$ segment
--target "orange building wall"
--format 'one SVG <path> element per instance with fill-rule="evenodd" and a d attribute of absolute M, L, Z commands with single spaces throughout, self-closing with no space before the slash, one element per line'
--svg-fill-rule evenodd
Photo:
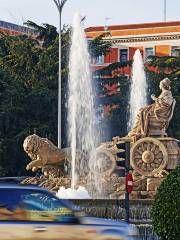
<path fill-rule="evenodd" d="M 109 53 L 105 55 L 104 59 L 104 63 L 113 63 L 118 61 L 118 48 L 111 48 Z"/>
<path fill-rule="evenodd" d="M 179 34 L 180 30 L 180 21 L 176 22 L 156 23 L 129 25 L 119 25 L 109 26 L 108 30 L 111 34 L 111 36 L 118 40 L 118 37 L 122 37 L 126 39 L 136 36 L 140 38 L 146 36 L 160 36 L 165 34 L 170 35 L 175 35 Z M 127 46 L 128 52 L 128 59 L 133 60 L 134 53 L 138 49 L 140 49 L 143 58 L 145 55 L 145 51 L 144 53 L 146 47 L 150 46 L 154 48 L 154 54 L 157 56 L 167 56 L 171 55 L 171 48 L 170 44 L 171 40 L 170 38 L 169 42 L 156 42 L 156 38 L 152 38 L 152 43 L 151 40 L 149 45 L 144 43 L 137 42 L 137 47 L 134 43 L 128 42 Z M 121 48 L 121 41 L 117 41 L 118 45 L 112 45 L 118 48 L 112 48 L 108 54 L 104 57 L 104 66 L 93 66 L 94 69 L 102 68 L 106 66 L 110 63 L 119 62 L 119 51 L 118 44 Z M 100 26 L 101 27 L 91 27 L 86 30 L 86 36 L 90 38 L 96 37 L 104 32 L 104 27 Z M 123 68 L 115 70 L 111 75 L 126 74 L 131 75 L 131 68 L 128 66 Z M 152 71 L 157 71 L 159 70 L 153 67 Z M 122 46 L 126 46 L 124 42 L 122 42 Z M 116 40 L 112 43 L 116 44 Z"/>
<path fill-rule="evenodd" d="M 174 33 L 179 32 L 180 32 L 180 26 L 175 26 L 177 27 L 172 26 L 170 27 L 161 28 L 157 28 L 139 29 L 134 29 L 118 30 L 109 30 L 111 34 L 111 36 L 122 36 L 139 35 L 154 34 L 174 32 Z M 104 33 L 104 31 L 94 31 L 90 32 L 86 32 L 86 36 L 89 38 L 93 38 L 98 36 Z"/>
<path fill-rule="evenodd" d="M 170 55 L 170 46 L 168 45 L 158 45 L 160 46 L 155 46 L 155 55 L 158 56 L 166 56 Z"/>

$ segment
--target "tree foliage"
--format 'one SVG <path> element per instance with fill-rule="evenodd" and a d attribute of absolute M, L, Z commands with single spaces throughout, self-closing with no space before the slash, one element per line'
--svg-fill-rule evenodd
<path fill-rule="evenodd" d="M 2 56 L 0 60 L 1 87 L 0 106 L 1 136 L 1 150 L 0 163 L 2 171 L 1 170 L 1 175 L 11 175 L 22 174 L 25 161 L 22 145 L 24 139 L 27 135 L 36 131 L 41 135 L 50 137 L 55 141 L 56 135 L 57 93 L 57 79 L 58 64 L 54 64 L 54 60 L 58 58 L 57 48 L 55 49 L 53 56 L 53 65 L 51 65 L 52 60 L 49 56 L 49 48 L 43 49 L 36 40 L 31 39 L 26 36 L 11 37 L 9 36 L 4 36 L 0 39 L 4 42 L 4 49 L 2 49 Z"/>
<path fill-rule="evenodd" d="M 167 176 L 167 177 L 162 183 L 159 188 L 155 197 L 155 200 L 153 204 L 152 211 L 151 215 L 152 215 L 153 224 L 155 231 L 160 238 L 160 239 L 165 240 L 179 240 L 180 232 L 180 178 L 180 166 L 179 166 Z"/>
<path fill-rule="evenodd" d="M 102 55 L 106 55 L 109 51 L 110 47 L 111 47 L 112 43 L 106 40 L 105 41 L 105 37 L 107 37 L 110 33 L 107 32 L 107 33 L 102 34 L 98 36 L 89 42 L 89 51 L 91 55 L 91 57 L 94 57 L 95 58 Z"/>
<path fill-rule="evenodd" d="M 107 76 L 112 75 L 112 71 L 119 69 L 117 68 L 121 68 L 123 69 L 125 67 L 130 66 L 132 65 L 132 61 L 131 60 L 129 61 L 119 62 L 115 62 L 111 64 L 110 64 L 104 68 L 96 70 L 94 73 L 95 75 L 100 76 Z"/>
<path fill-rule="evenodd" d="M 35 132 L 42 137 L 47 137 L 57 145 L 57 128 L 58 94 L 58 53 L 59 35 L 56 28 L 48 24 L 44 24 L 40 26 L 30 21 L 25 23 L 36 31 L 36 37 L 31 37 L 26 35 L 18 36 L 9 36 L 1 33 L 0 40 L 0 176 L 7 176 L 27 174 L 25 168 L 27 157 L 23 150 L 22 145 L 26 136 Z M 71 27 L 64 26 L 62 30 L 62 88 L 62 147 L 66 147 L 66 109 L 65 107 L 67 94 L 68 72 L 68 61 L 71 33 Z M 109 45 L 102 44 L 102 52 L 108 51 Z M 100 42 L 97 49 L 101 49 Z"/>
<path fill-rule="evenodd" d="M 128 109 L 129 107 L 128 100 L 129 102 L 129 93 L 130 79 L 124 75 L 113 77 L 94 77 L 94 83 L 96 91 L 97 96 L 96 105 L 97 113 L 97 117 L 99 114 L 99 122 L 98 126 L 100 133 L 100 137 L 101 141 L 106 141 L 112 139 L 113 136 L 123 136 L 127 134 Z"/>
<path fill-rule="evenodd" d="M 29 20 L 28 21 L 24 23 L 26 25 L 34 30 L 34 31 L 37 35 L 36 39 L 42 42 L 42 46 L 46 47 L 51 45 L 56 40 L 58 36 L 58 33 L 56 27 L 48 24 L 43 24 L 42 26 L 38 25 L 35 23 Z"/>

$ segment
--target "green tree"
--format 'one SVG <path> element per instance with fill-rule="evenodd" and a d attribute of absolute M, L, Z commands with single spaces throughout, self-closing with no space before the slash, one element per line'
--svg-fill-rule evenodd
<path fill-rule="evenodd" d="M 108 114 L 103 116 L 100 121 L 98 125 L 99 130 L 101 135 L 101 141 L 105 141 L 109 140 L 114 136 L 123 136 L 127 134 L 127 126 L 129 110 L 129 100 L 130 82 L 130 78 L 124 74 L 121 74 L 117 72 L 113 74 L 112 73 L 119 68 L 123 69 L 124 67 L 131 66 L 132 61 L 128 61 L 124 62 L 119 62 L 113 63 L 109 65 L 104 68 L 94 71 L 94 81 L 96 86 L 97 92 L 97 108 L 102 108 L 106 109 L 108 106 L 110 110 Z M 109 91 L 114 88 L 114 91 Z"/>
<path fill-rule="evenodd" d="M 22 175 L 25 169 L 26 158 L 22 148 L 22 144 L 25 137 L 35 131 L 42 136 L 48 137 L 55 142 L 57 129 L 56 127 L 57 123 L 56 119 L 57 113 L 57 89 L 58 67 L 58 39 L 51 42 L 51 44 L 43 47 L 40 42 L 27 36 L 21 36 L 13 37 L 5 35 L 1 35 L 1 56 L 0 61 L 1 83 L 1 88 L 0 119 L 2 123 L 1 136 L 1 152 L 0 159 L 1 175 Z"/>
<path fill-rule="evenodd" d="M 58 34 L 56 28 L 47 24 L 40 26 L 28 21 L 29 26 L 35 29 L 38 37 L 34 38 L 25 35 L 21 36 L 9 36 L 2 33 L 0 37 L 0 176 L 7 176 L 27 174 L 25 168 L 27 157 L 23 150 L 22 145 L 26 136 L 35 132 L 42 137 L 47 137 L 56 144 L 57 136 L 58 81 Z M 62 32 L 62 107 L 62 113 L 63 117 L 62 124 L 65 125 L 66 119 L 66 111 L 65 106 L 67 91 L 68 69 L 68 60 L 71 32 L 71 27 L 63 27 Z M 62 139 L 65 140 L 65 128 L 63 128 Z M 66 146 L 66 141 L 64 141 L 62 146 Z"/>
<path fill-rule="evenodd" d="M 109 140 L 114 136 L 123 136 L 127 134 L 128 109 L 129 108 L 128 104 L 129 88 L 130 84 L 128 76 L 123 75 L 119 75 L 121 76 L 116 76 L 112 78 L 108 77 L 104 78 L 102 77 L 94 78 L 96 89 L 97 98 L 96 103 L 96 109 L 99 109 L 101 117 L 98 126 L 100 133 L 101 137 L 101 141 L 105 141 Z M 109 113 L 105 114 L 105 109 L 109 107 Z"/>
<path fill-rule="evenodd" d="M 91 55 L 91 57 L 94 57 L 95 58 L 102 55 L 107 55 L 105 54 L 109 53 L 110 48 L 112 44 L 112 43 L 105 40 L 104 38 L 110 34 L 111 33 L 104 33 L 106 34 L 102 34 L 93 39 L 94 40 L 89 41 L 89 51 Z"/>
<path fill-rule="evenodd" d="M 58 37 L 58 33 L 56 27 L 48 24 L 47 23 L 42 25 L 43 26 L 38 25 L 30 20 L 24 23 L 24 24 L 33 29 L 35 34 L 36 34 L 36 39 L 42 42 L 42 46 L 45 47 L 46 47 L 53 44 L 54 40 L 55 42 L 57 37 Z"/>
<path fill-rule="evenodd" d="M 179 240 L 180 232 L 180 187 L 179 189 L 180 183 L 180 166 L 179 166 L 167 176 L 167 177 L 162 183 L 158 189 L 152 208 L 152 214 L 151 212 L 153 223 L 154 229 L 158 236 L 163 240 Z"/>

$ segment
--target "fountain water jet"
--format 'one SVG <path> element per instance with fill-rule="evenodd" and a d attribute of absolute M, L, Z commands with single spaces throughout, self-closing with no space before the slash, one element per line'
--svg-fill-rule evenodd
<path fill-rule="evenodd" d="M 74 15 L 73 24 L 72 41 L 70 50 L 69 71 L 69 90 L 68 113 L 68 118 L 69 140 L 71 148 L 71 152 L 72 162 L 71 166 L 72 170 L 72 180 L 71 187 L 74 189 L 78 181 L 82 175 L 88 174 L 88 171 L 92 172 L 96 165 L 94 161 L 95 161 L 95 157 L 97 137 L 95 133 L 95 113 L 93 103 L 93 96 L 92 81 L 90 69 L 90 60 L 87 43 L 83 27 L 82 28 L 81 17 L 77 14 Z M 77 164 L 77 150 L 82 153 L 86 156 L 86 161 L 81 161 Z"/>
<path fill-rule="evenodd" d="M 133 57 L 132 76 L 131 88 L 130 95 L 130 102 L 129 100 L 130 108 L 130 116 L 128 124 L 128 131 L 131 130 L 135 123 L 136 116 L 140 108 L 141 108 L 147 105 L 147 85 L 145 73 L 144 68 L 144 64 L 143 59 L 141 53 L 139 49 L 137 49 Z"/>

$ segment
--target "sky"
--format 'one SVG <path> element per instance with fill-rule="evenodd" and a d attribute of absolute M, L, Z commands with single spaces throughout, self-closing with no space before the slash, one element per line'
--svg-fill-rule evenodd
<path fill-rule="evenodd" d="M 67 0 L 62 13 L 62 24 L 69 24 L 71 25 L 74 12 L 79 12 L 82 16 L 86 16 L 85 27 L 93 26 L 118 25 L 123 24 L 143 23 L 148 22 L 159 22 L 163 21 L 164 12 L 163 8 L 165 0 Z M 35 22 L 38 24 L 46 23 L 51 24 L 58 27 L 58 12 L 54 3 L 53 0 L 0 0 L 0 20 L 6 21 L 22 25 L 24 21 L 30 20 Z M 180 21 L 180 0 L 166 0 L 167 8 L 167 21 Z"/>

